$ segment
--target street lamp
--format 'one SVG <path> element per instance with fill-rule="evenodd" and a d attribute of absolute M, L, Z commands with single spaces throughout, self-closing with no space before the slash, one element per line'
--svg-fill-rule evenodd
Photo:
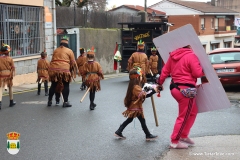
<path fill-rule="evenodd" d="M 144 11 L 147 12 L 147 0 L 145 0 L 144 5 Z"/>
<path fill-rule="evenodd" d="M 167 23 L 166 24 L 168 27 L 168 33 L 170 30 L 170 26 L 174 26 L 173 25 L 172 23 L 165 22 L 163 23 Z"/>
<path fill-rule="evenodd" d="M 154 22 L 155 22 L 154 16 L 155 18 L 156 15 L 155 10 L 154 12 L 153 10 L 152 15 Z"/>
<path fill-rule="evenodd" d="M 74 0 L 73 4 L 74 2 L 74 25 L 75 27 L 76 15 L 75 2 Z"/>

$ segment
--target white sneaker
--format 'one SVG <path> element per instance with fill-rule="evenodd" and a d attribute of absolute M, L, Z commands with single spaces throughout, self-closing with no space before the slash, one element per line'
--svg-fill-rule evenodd
<path fill-rule="evenodd" d="M 179 142 L 175 144 L 176 143 L 171 143 L 170 145 L 170 149 L 187 149 L 188 147 L 188 145 L 183 143 L 179 141 Z"/>
<path fill-rule="evenodd" d="M 180 138 L 180 140 L 178 141 L 185 143 L 189 146 L 194 146 L 195 142 L 194 144 L 194 141 L 189 138 Z"/>

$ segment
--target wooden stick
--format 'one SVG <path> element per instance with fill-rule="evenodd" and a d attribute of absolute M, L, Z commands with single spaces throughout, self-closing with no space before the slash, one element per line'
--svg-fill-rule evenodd
<path fill-rule="evenodd" d="M 42 81 L 42 77 L 39 82 L 41 85 Z"/>
<path fill-rule="evenodd" d="M 5 91 L 7 91 L 8 88 L 7 85 L 6 83 L 4 89 L 5 87 Z"/>
<path fill-rule="evenodd" d="M 156 111 L 154 100 L 153 96 L 151 96 L 151 100 L 153 109 L 154 116 L 156 125 L 158 128 L 158 121 Z"/>
<path fill-rule="evenodd" d="M 90 86 L 80 101 L 82 104 L 82 102 L 87 94 L 90 90 Z"/>
<path fill-rule="evenodd" d="M 63 104 L 64 103 L 64 99 L 61 91 L 60 94 Z"/>
<path fill-rule="evenodd" d="M 153 75 L 153 74 L 151 70 L 152 69 L 149 69 L 151 74 L 152 77 Z"/>

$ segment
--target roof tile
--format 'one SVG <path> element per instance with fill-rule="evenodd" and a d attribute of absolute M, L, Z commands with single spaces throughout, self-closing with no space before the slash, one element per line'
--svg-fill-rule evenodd
<path fill-rule="evenodd" d="M 122 5 L 120 6 L 115 8 L 108 11 L 113 11 L 122 7 L 126 7 L 130 9 L 137 10 L 135 11 L 140 11 L 144 10 L 144 7 L 137 5 Z M 148 8 L 147 7 L 147 12 L 148 14 L 152 14 L 153 10 L 157 15 L 166 15 L 166 13 L 164 12 L 159 11 L 154 9 Z"/>
<path fill-rule="evenodd" d="M 214 6 L 209 3 L 201 2 L 188 1 L 174 0 L 166 0 L 173 3 L 174 3 L 190 8 L 206 13 L 239 13 L 237 12 L 232 10 L 217 6 Z"/>

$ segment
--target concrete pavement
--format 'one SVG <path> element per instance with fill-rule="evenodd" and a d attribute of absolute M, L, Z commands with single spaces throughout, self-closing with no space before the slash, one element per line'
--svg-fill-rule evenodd
<path fill-rule="evenodd" d="M 160 159 L 167 160 L 226 160 L 224 159 L 232 160 L 236 160 L 240 159 L 240 135 L 214 135 L 216 136 L 194 137 L 192 138 L 195 142 L 196 143 L 194 147 L 191 147 L 187 149 L 177 150 L 179 149 L 168 149 L 161 157 L 157 157 Z M 27 84 L 19 86 L 14 86 L 13 89 L 14 94 L 16 94 L 30 91 L 37 90 L 37 83 L 33 84 Z M 239 106 L 240 96 L 239 92 L 228 92 L 226 93 L 232 103 L 240 108 Z M 125 76 L 129 76 L 128 75 L 127 73 L 119 73 L 117 74 L 113 74 L 105 75 L 105 79 L 121 77 Z M 77 77 L 73 83 L 81 83 L 81 78 Z M 4 92 L 5 97 L 7 94 L 7 92 Z"/>

